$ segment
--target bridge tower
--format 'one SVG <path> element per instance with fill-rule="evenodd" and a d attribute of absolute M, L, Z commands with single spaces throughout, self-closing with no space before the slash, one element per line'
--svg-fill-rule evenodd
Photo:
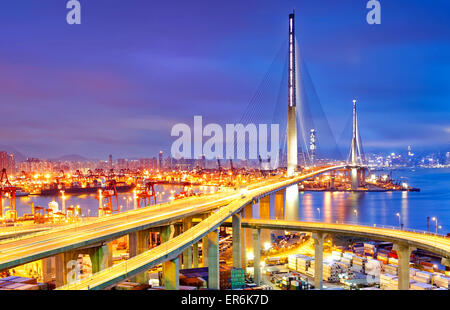
<path fill-rule="evenodd" d="M 289 55 L 288 86 L 288 114 L 287 133 L 288 137 L 287 146 L 287 176 L 293 176 L 297 169 L 298 157 L 297 138 L 297 124 L 296 101 L 296 74 L 295 31 L 295 16 L 294 12 L 289 15 Z"/>
<path fill-rule="evenodd" d="M 356 100 L 353 100 L 353 109 L 352 134 L 352 138 L 349 163 L 351 167 L 351 189 L 354 190 L 358 189 L 359 185 L 359 170 L 358 165 L 363 165 L 362 161 L 361 148 L 360 143 L 358 138 L 359 136 L 356 107 Z"/>
<path fill-rule="evenodd" d="M 290 177 L 295 175 L 298 163 L 297 130 L 296 94 L 296 61 L 297 63 L 296 55 L 295 32 L 295 12 L 289 14 L 289 52 L 288 89 L 288 112 L 287 135 L 287 176 Z M 299 220 L 299 194 L 298 187 L 296 184 L 286 188 L 285 203 L 285 218 L 289 220 Z"/>

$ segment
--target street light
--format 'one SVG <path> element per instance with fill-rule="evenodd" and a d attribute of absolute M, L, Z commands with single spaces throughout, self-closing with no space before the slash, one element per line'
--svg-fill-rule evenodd
<path fill-rule="evenodd" d="M 320 208 L 317 208 L 317 210 L 319 214 L 319 220 L 320 218 Z"/>
<path fill-rule="evenodd" d="M 436 217 L 433 217 L 432 220 L 433 221 L 437 222 L 436 223 L 436 234 L 437 236 L 438 228 L 438 221 Z"/>
<path fill-rule="evenodd" d="M 353 211 L 355 215 L 356 219 L 356 223 L 357 222 L 358 216 L 358 212 L 355 208 Z"/>
<path fill-rule="evenodd" d="M 401 218 L 400 213 L 396 213 L 397 218 L 398 216 L 399 224 L 399 228 L 401 228 Z"/>

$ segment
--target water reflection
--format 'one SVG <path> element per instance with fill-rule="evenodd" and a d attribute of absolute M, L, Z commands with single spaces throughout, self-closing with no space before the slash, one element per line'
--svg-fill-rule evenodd
<path fill-rule="evenodd" d="M 402 192 L 402 196 L 401 209 L 400 215 L 401 223 L 405 226 L 407 227 L 409 225 L 408 220 L 408 192 Z"/>
<path fill-rule="evenodd" d="M 399 227 L 398 212 L 405 227 L 426 230 L 426 217 L 436 216 L 441 219 L 442 226 L 441 233 L 446 233 L 450 231 L 450 224 L 448 220 L 450 216 L 450 174 L 450 169 L 440 169 L 430 170 L 424 169 L 416 172 L 400 171 L 395 173 L 406 175 L 409 183 L 420 188 L 421 192 L 360 192 L 356 193 L 340 192 L 304 192 L 300 197 L 299 209 L 301 219 L 308 221 L 323 221 L 331 223 L 340 222 L 350 222 L 373 226 L 373 224 Z M 320 208 L 320 214 L 316 209 Z"/>

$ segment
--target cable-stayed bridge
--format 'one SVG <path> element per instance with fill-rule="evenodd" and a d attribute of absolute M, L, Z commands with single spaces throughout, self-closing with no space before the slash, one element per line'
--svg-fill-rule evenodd
<path fill-rule="evenodd" d="M 279 157 L 286 157 L 286 173 L 267 177 L 253 182 L 244 190 L 230 189 L 199 197 L 193 197 L 109 216 L 85 223 L 79 223 L 13 239 L 0 240 L 0 271 L 37 260 L 42 260 L 45 267 L 50 257 L 56 257 L 56 281 L 59 289 L 99 289 L 108 288 L 124 280 L 136 277 L 137 281 L 146 281 L 144 271 L 162 263 L 164 284 L 167 289 L 178 289 L 179 268 L 198 267 L 198 243 L 202 243 L 203 265 L 208 267 L 209 278 L 207 286 L 211 289 L 219 289 L 219 267 L 218 228 L 231 218 L 233 229 L 233 267 L 246 268 L 246 248 L 253 247 L 255 259 L 255 282 L 259 284 L 261 277 L 259 265 L 260 246 L 264 238 L 260 231 L 266 229 L 281 229 L 304 230 L 313 232 L 316 249 L 316 263 L 315 284 L 318 289 L 322 287 L 322 263 L 323 239 L 326 233 L 359 235 L 393 241 L 396 245 L 399 255 L 399 289 L 409 288 L 409 256 L 415 246 L 436 252 L 446 258 L 450 258 L 450 241 L 444 238 L 396 229 L 385 229 L 353 225 L 320 223 L 316 224 L 299 222 L 298 184 L 317 175 L 343 169 L 351 171 L 351 189 L 357 189 L 365 167 L 364 155 L 357 120 L 356 101 L 353 102 L 353 130 L 348 160 L 324 165 L 318 161 L 319 154 L 315 139 L 321 137 L 316 125 L 311 124 L 312 119 L 305 116 L 311 111 L 306 103 L 313 95 L 307 92 L 304 83 L 299 83 L 299 71 L 306 66 L 299 66 L 298 44 L 295 35 L 295 15 L 289 14 L 289 29 L 286 74 L 281 83 L 280 90 L 284 89 L 288 106 L 275 104 L 273 120 L 280 115 L 282 138 L 286 147 Z M 72 281 L 70 263 L 80 254 L 88 254 L 93 264 L 93 275 L 85 279 Z M 129 236 L 130 259 L 112 267 L 111 241 L 123 236 Z M 241 121 L 257 121 L 261 114 L 262 95 L 258 94 L 251 101 Z M 149 234 L 155 230 L 161 234 L 162 245 L 149 249 Z M 260 207 L 260 220 L 252 219 L 251 210 L 256 204 Z M 308 172 L 301 171 L 305 164 L 312 167 Z M 299 158 L 299 144 L 301 148 L 303 158 Z M 287 78 L 288 88 L 282 87 Z M 271 207 L 275 217 L 269 216 Z M 280 94 L 275 102 L 284 97 Z"/>

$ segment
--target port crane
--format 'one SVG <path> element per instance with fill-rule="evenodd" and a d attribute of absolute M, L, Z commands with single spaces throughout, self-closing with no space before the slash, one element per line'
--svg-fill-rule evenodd
<path fill-rule="evenodd" d="M 260 172 L 262 176 L 265 176 L 265 173 L 263 169 L 263 163 L 262 159 L 260 155 L 258 155 L 259 165 Z"/>
<path fill-rule="evenodd" d="M 0 180 L 0 217 L 4 216 L 3 215 L 3 195 L 5 195 L 10 201 L 10 210 L 12 217 L 12 218 L 15 222 L 17 217 L 16 206 L 16 197 L 15 195 L 16 191 L 16 187 L 11 184 L 8 178 L 6 169 L 4 168 L 3 168 L 1 173 Z"/>
<path fill-rule="evenodd" d="M 155 206 L 157 204 L 156 199 L 156 192 L 154 188 L 154 184 L 156 183 L 151 181 L 146 183 L 144 188 L 138 192 L 136 196 L 137 198 L 137 204 L 138 208 L 149 206 L 151 205 L 151 199 L 153 196 L 153 201 Z"/>
<path fill-rule="evenodd" d="M 220 158 L 217 158 L 218 166 L 218 170 L 221 171 L 222 171 L 221 162 L 220 163 Z"/>
<path fill-rule="evenodd" d="M 99 215 L 101 210 L 103 214 L 109 214 L 120 211 L 119 206 L 118 198 L 118 194 L 116 186 L 116 181 L 114 180 L 109 180 L 107 184 L 106 188 L 102 193 L 100 190 L 98 199 L 101 200 L 101 206 L 99 206 Z M 115 203 L 112 201 L 115 200 Z"/>

